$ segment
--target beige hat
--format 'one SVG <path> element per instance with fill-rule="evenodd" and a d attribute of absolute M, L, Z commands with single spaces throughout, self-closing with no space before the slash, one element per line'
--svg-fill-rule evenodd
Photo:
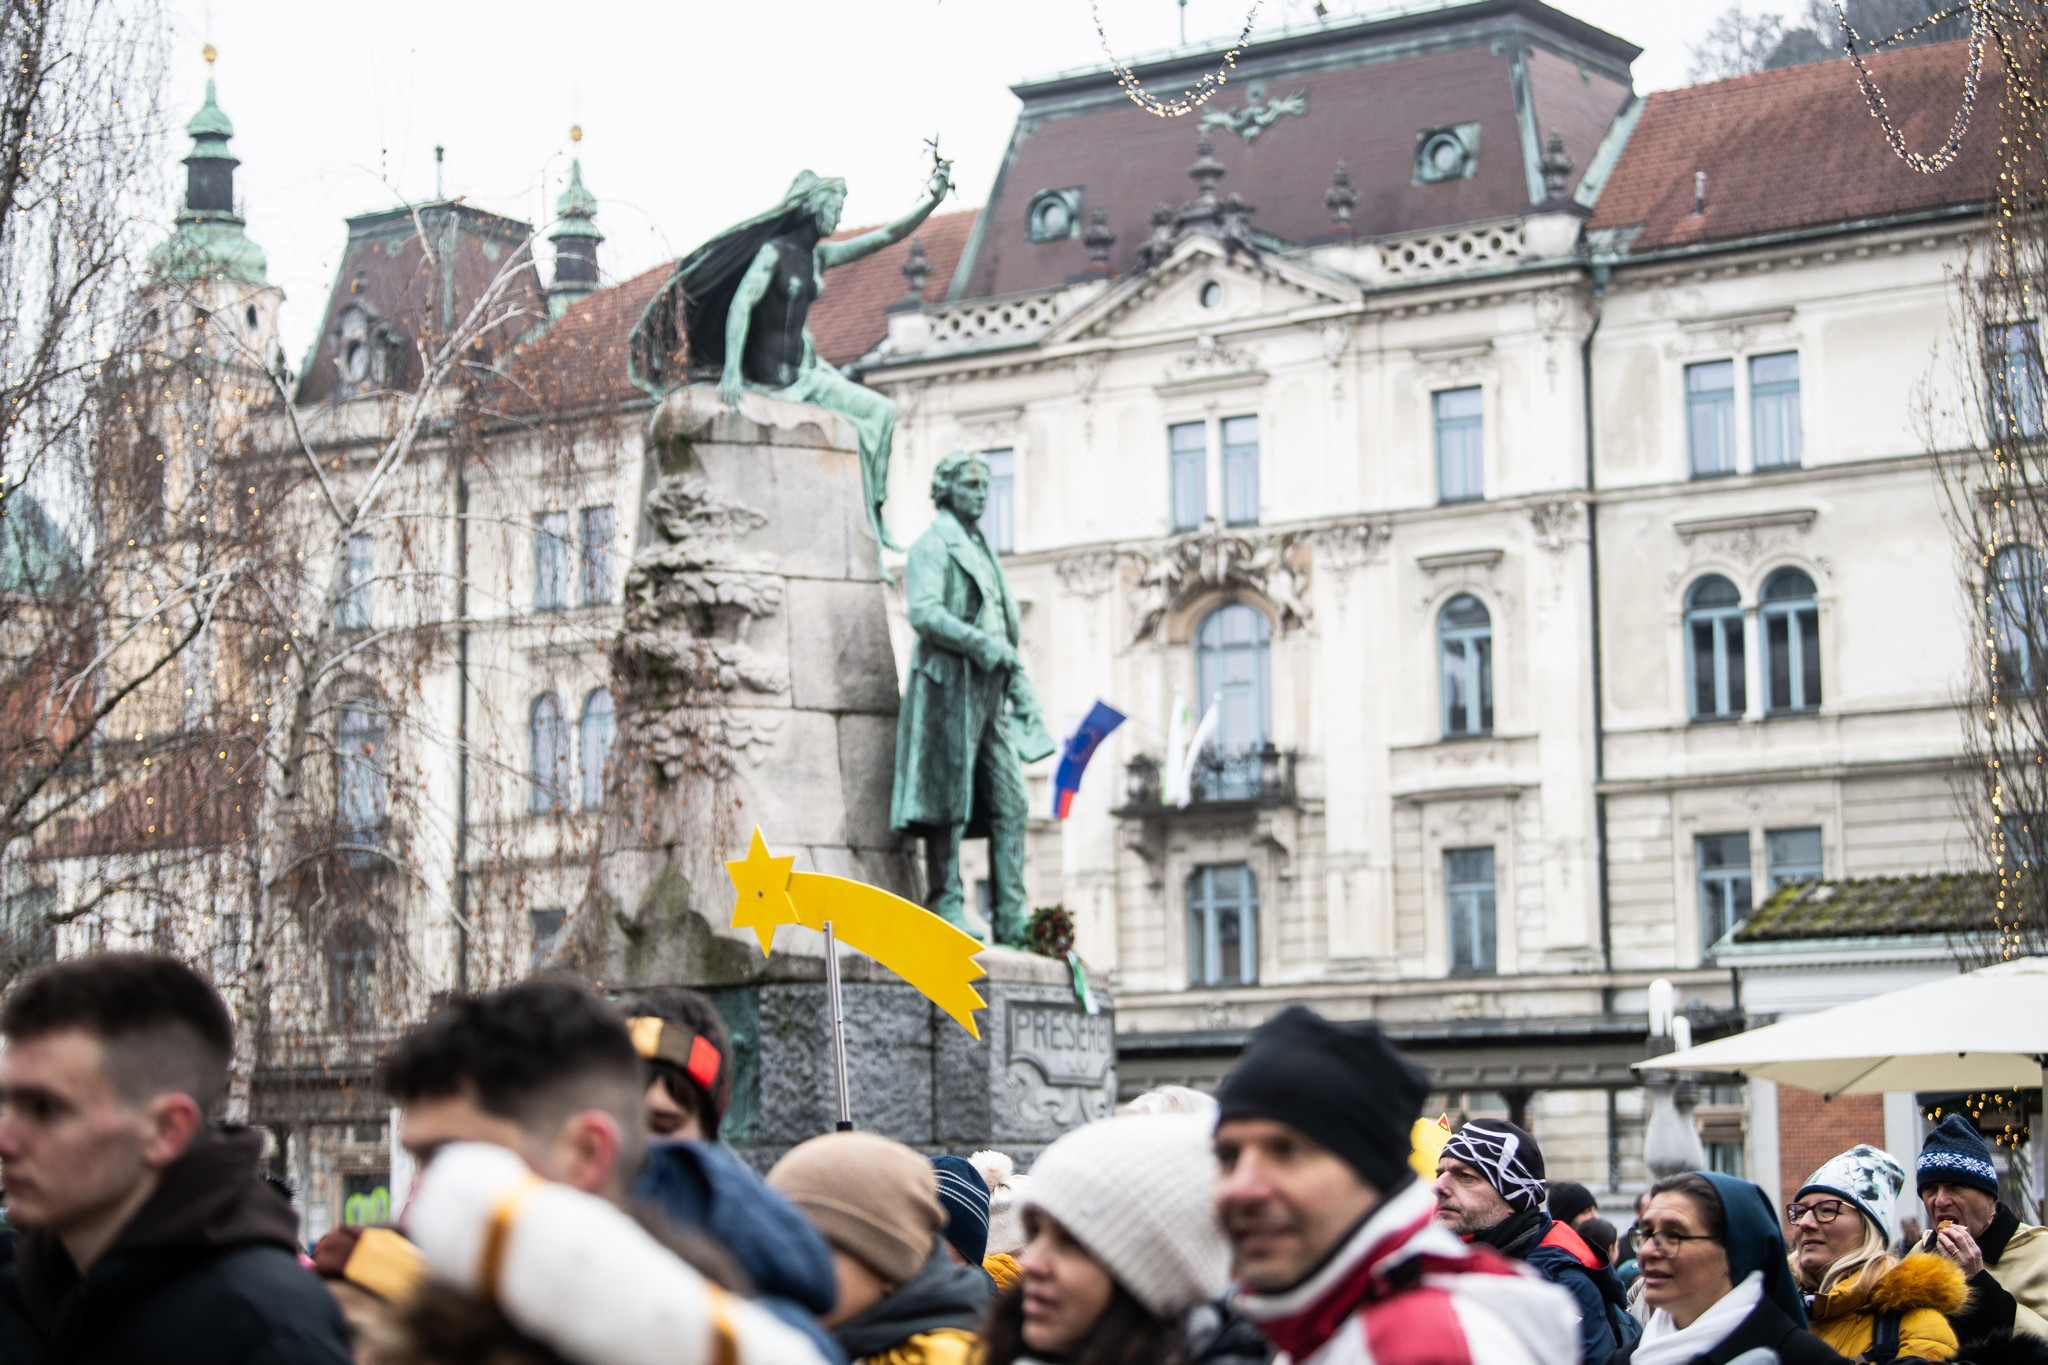
<path fill-rule="evenodd" d="M 937 1197 L 937 1173 L 926 1158 L 905 1145 L 872 1134 L 847 1132 L 816 1137 L 790 1150 L 769 1172 L 767 1183 L 803 1210 L 830 1244 L 856 1258 L 892 1286 L 912 1280 L 929 1257 L 946 1217 Z"/>
<path fill-rule="evenodd" d="M 1071 1131 L 1047 1148 L 1034 1163 L 1023 1202 L 1052 1216 L 1155 1316 L 1171 1317 L 1223 1292 L 1228 1280 L 1230 1253 L 1212 1206 L 1218 1167 L 1211 1148 L 1212 1119 L 1183 1114 L 1115 1116 Z"/>

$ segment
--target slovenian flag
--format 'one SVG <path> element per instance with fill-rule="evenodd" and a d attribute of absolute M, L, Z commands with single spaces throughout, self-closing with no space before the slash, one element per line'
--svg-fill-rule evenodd
<path fill-rule="evenodd" d="M 1052 818 L 1064 820 L 1067 816 L 1087 765 L 1100 743 L 1127 719 L 1124 714 L 1098 700 L 1065 742 L 1055 775 Z"/>

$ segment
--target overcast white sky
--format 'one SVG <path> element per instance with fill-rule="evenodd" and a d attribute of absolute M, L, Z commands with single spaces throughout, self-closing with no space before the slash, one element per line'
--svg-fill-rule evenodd
<path fill-rule="evenodd" d="M 311 339 L 345 234 L 343 218 L 434 194 L 433 146 L 446 145 L 446 192 L 533 222 L 546 221 L 567 173 L 570 124 L 582 123 L 585 181 L 602 202 L 603 268 L 616 279 L 681 253 L 722 227 L 771 204 L 801 167 L 849 179 L 848 223 L 880 221 L 909 205 L 923 180 L 923 140 L 936 134 L 956 167 L 960 208 L 981 204 L 1009 139 L 1017 107 L 1009 83 L 1104 60 L 1087 0 L 783 0 L 769 5 L 722 0 L 356 0 L 345 7 L 259 0 L 172 0 L 177 54 L 171 103 L 181 126 L 203 90 L 202 43 L 217 44 L 219 99 L 237 127 L 238 183 L 252 236 L 268 253 L 271 279 L 286 290 L 285 346 L 295 365 Z M 1645 47 L 1635 69 L 1639 92 L 1682 84 L 1691 41 L 1726 0 L 1554 0 L 1561 8 Z M 1120 56 L 1173 45 L 1180 20 L 1175 0 L 1099 0 L 1103 21 Z M 1249 0 L 1186 0 L 1189 39 L 1234 35 Z M 1308 12 L 1309 0 L 1267 0 L 1255 35 Z M 1387 8 L 1370 0 L 1332 0 L 1339 15 Z M 1750 1 L 1746 9 L 1788 11 L 1791 4 Z M 182 190 L 182 167 L 171 165 L 166 188 Z M 176 135 L 169 155 L 182 158 L 188 142 Z"/>

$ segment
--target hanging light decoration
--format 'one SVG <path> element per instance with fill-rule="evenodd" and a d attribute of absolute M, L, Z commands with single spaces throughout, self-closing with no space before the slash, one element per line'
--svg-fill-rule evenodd
<path fill-rule="evenodd" d="M 1181 117 L 1199 108 L 1220 91 L 1235 67 L 1236 58 L 1248 41 L 1263 0 L 1254 0 L 1236 40 L 1223 55 L 1222 64 L 1217 70 L 1206 73 L 1193 85 L 1171 98 L 1161 99 L 1146 89 L 1133 69 L 1116 55 L 1110 44 L 1100 15 L 1099 0 L 1090 0 L 1091 12 L 1102 48 L 1118 77 L 1118 83 L 1133 102 L 1159 118 Z"/>
<path fill-rule="evenodd" d="M 1850 23 L 1843 0 L 1834 0 L 1844 51 L 1856 69 L 1858 83 L 1891 148 L 1911 168 L 1923 174 L 1934 174 L 1954 162 L 1973 114 L 1981 78 L 1986 37 L 1996 29 L 1994 18 L 2023 23 L 2030 22 L 1995 0 L 1969 0 L 1938 11 L 1882 39 L 1867 39 Z M 1937 24 L 1966 13 L 1971 21 L 1962 100 L 1943 145 L 1931 154 L 1910 150 L 1865 60 L 1865 53 L 1902 44 Z"/>

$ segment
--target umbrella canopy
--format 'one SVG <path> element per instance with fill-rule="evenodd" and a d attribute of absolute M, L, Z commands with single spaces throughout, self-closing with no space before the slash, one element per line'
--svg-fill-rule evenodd
<path fill-rule="evenodd" d="M 1636 1069 L 1736 1073 L 1834 1095 L 1892 1092 L 1977 1091 L 2040 1086 L 2048 1063 L 2048 957 L 2029 957 L 1877 996 L 1635 1063 Z"/>

